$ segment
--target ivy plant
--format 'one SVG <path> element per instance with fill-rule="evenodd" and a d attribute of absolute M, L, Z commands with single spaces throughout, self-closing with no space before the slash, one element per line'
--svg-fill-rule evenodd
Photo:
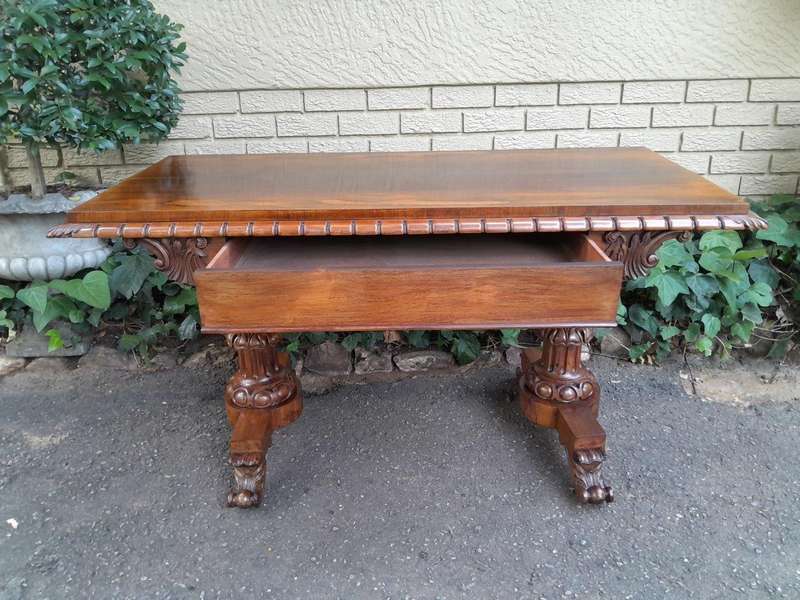
<path fill-rule="evenodd" d="M 118 332 L 119 347 L 124 350 L 133 350 L 146 357 L 151 354 L 153 346 L 168 336 L 175 336 L 181 340 L 193 339 L 199 332 L 199 312 L 194 288 L 168 281 L 164 274 L 156 270 L 152 258 L 145 253 L 136 251 L 131 253 L 119 249 L 104 262 L 100 269 L 88 271 L 73 279 L 31 283 L 23 286 L 0 285 L 0 325 L 11 337 L 20 325 L 28 320 L 36 330 L 48 336 L 50 350 L 62 347 L 67 341 L 62 339 L 60 330 L 51 326 L 56 321 L 68 321 L 81 334 L 103 327 Z"/>
<path fill-rule="evenodd" d="M 708 356 L 716 349 L 723 355 L 728 355 L 734 343 L 748 343 L 754 331 L 764 321 L 763 310 L 772 304 L 776 281 L 775 272 L 764 262 L 769 252 L 761 239 L 751 238 L 745 246 L 739 233 L 734 231 L 710 231 L 688 242 L 668 241 L 657 251 L 659 262 L 647 275 L 627 282 L 618 321 L 629 330 L 634 344 L 630 349 L 631 359 L 638 359 L 651 352 L 659 359 L 668 355 L 676 344 L 685 345 Z"/>
<path fill-rule="evenodd" d="M 0 0 L 0 144 L 6 143 L 9 137 L 21 140 L 26 148 L 32 183 L 32 195 L 37 198 L 45 193 L 45 183 L 40 156 L 40 146 L 65 146 L 99 152 L 117 147 L 121 143 L 159 140 L 165 137 L 177 121 L 181 106 L 176 82 L 171 78 L 185 62 L 185 44 L 179 41 L 180 26 L 156 12 L 149 0 L 127 0 L 121 3 L 102 0 Z"/>

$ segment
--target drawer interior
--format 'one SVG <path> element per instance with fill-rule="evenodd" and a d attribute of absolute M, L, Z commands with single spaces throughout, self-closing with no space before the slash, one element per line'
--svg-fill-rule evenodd
<path fill-rule="evenodd" d="M 231 239 L 205 269 L 195 272 L 203 331 L 210 333 L 244 332 L 357 331 L 396 329 L 483 329 L 509 327 L 602 326 L 614 325 L 623 265 L 610 261 L 592 239 L 582 234 L 319 237 Z"/>
<path fill-rule="evenodd" d="M 280 238 L 240 238 L 229 241 L 207 266 L 206 270 L 225 270 L 269 272 L 358 270 L 448 269 L 533 267 L 543 265 L 596 262 L 605 263 L 611 262 L 594 241 L 584 235 L 545 234 L 537 235 L 498 235 L 371 236 Z"/>

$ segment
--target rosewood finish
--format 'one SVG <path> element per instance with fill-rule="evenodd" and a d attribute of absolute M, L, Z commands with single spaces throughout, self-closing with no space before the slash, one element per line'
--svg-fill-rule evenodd
<path fill-rule="evenodd" d="M 593 241 L 582 235 L 574 236 L 554 235 L 548 240 L 527 236 L 431 236 L 412 240 L 400 238 L 272 239 L 229 241 L 225 252 L 195 275 L 204 331 L 211 333 L 231 332 L 358 331 L 396 329 L 482 329 L 504 327 L 538 328 L 579 322 L 595 326 L 611 326 L 615 322 L 622 271 L 620 263 L 611 261 Z M 565 289 L 591 289 L 593 294 L 567 294 Z"/>
<path fill-rule="evenodd" d="M 657 261 L 656 251 L 663 242 L 708 229 L 758 229 L 767 226 L 743 201 L 647 149 L 624 149 L 321 155 L 216 156 L 168 157 L 69 213 L 68 222 L 51 230 L 52 237 L 124 237 L 129 248 L 139 244 L 154 255 L 157 267 L 179 282 L 196 282 L 204 332 L 224 333 L 238 357 L 238 368 L 223 393 L 231 429 L 230 459 L 235 480 L 227 504 L 240 507 L 258 506 L 264 496 L 267 452 L 274 430 L 293 422 L 303 410 L 300 387 L 287 355 L 279 351 L 280 332 L 437 328 L 446 329 L 521 327 L 542 329 L 542 353 L 525 352 L 518 384 L 522 412 L 536 425 L 556 429 L 567 454 L 575 494 L 582 503 L 608 503 L 615 497 L 602 472 L 606 457 L 606 435 L 598 420 L 600 385 L 581 360 L 581 349 L 591 338 L 591 327 L 614 324 L 621 281 L 645 274 Z"/>

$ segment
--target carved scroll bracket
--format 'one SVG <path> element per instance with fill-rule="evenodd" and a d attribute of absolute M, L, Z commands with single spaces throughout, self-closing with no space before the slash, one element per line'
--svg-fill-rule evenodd
<path fill-rule="evenodd" d="M 127 239 L 123 241 L 125 247 L 130 250 L 140 246 L 153 256 L 156 269 L 163 272 L 172 281 L 185 284 L 194 284 L 193 271 L 204 268 L 210 259 L 207 251 L 209 243 L 208 239 L 203 237 L 195 238 L 166 238 L 159 240 L 146 238 L 138 239 Z"/>
<path fill-rule="evenodd" d="M 691 231 L 632 232 L 610 231 L 603 234 L 603 240 L 605 244 L 605 253 L 613 260 L 623 262 L 624 266 L 624 278 L 628 280 L 646 275 L 649 269 L 653 268 L 658 262 L 656 252 L 663 243 L 671 239 L 676 239 L 682 242 L 689 240 L 691 236 Z"/>

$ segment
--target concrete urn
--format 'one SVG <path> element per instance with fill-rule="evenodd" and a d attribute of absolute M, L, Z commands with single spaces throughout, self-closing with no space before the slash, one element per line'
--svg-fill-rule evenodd
<path fill-rule="evenodd" d="M 20 281 L 49 280 L 67 277 L 83 269 L 98 267 L 110 254 L 112 248 L 103 240 L 94 238 L 80 239 L 56 239 L 46 238 L 50 228 L 64 222 L 67 211 L 95 196 L 96 192 L 86 191 L 77 193 L 69 199 L 60 194 L 48 194 L 41 200 L 35 201 L 23 194 L 11 194 L 5 202 L 0 196 L 0 279 Z"/>

